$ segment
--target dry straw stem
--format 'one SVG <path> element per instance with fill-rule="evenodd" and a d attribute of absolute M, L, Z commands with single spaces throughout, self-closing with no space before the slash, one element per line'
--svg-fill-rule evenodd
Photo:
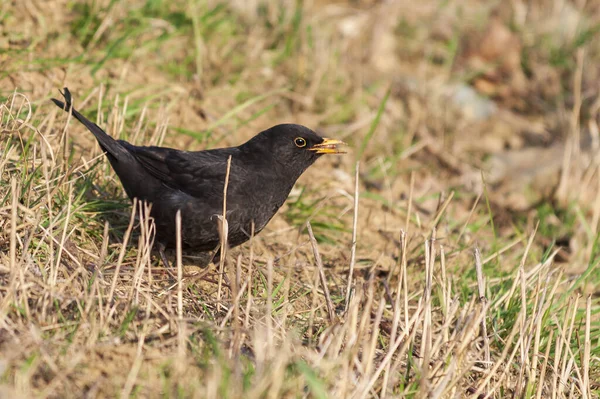
<path fill-rule="evenodd" d="M 354 208 L 353 219 L 352 236 L 351 255 L 349 268 L 348 275 L 348 280 L 346 292 L 345 305 L 345 312 L 347 312 L 351 297 L 353 289 L 353 280 L 354 270 L 356 259 L 357 231 L 358 217 L 359 195 L 359 181 L 360 163 L 361 162 L 357 161 L 355 167 L 355 177 L 354 200 Z"/>
<path fill-rule="evenodd" d="M 1 133 L 16 132 L 20 130 L 23 126 L 28 126 L 32 116 L 32 112 L 31 103 L 26 95 L 19 92 L 15 88 L 6 102 L 10 102 L 9 106 L 4 103 L 0 104 L 0 123 Z M 24 108 L 27 108 L 27 115 L 24 120 L 19 117 L 21 115 Z"/>
<path fill-rule="evenodd" d="M 446 209 L 452 200 L 455 194 L 455 191 L 452 191 L 450 194 L 438 208 L 439 208 L 436 214 L 436 216 L 430 224 L 429 228 L 436 228 L 444 213 Z M 442 198 L 441 196 L 440 199 Z"/>
<path fill-rule="evenodd" d="M 116 288 L 120 270 L 123 260 L 125 256 L 127 244 L 129 240 L 133 227 L 135 220 L 136 211 L 140 202 L 134 197 L 131 211 L 130 218 L 128 226 L 126 231 L 123 237 L 123 241 L 115 269 L 113 274 L 113 278 L 111 283 L 111 287 L 108 296 L 106 312 L 108 314 L 113 302 L 113 299 Z"/>
<path fill-rule="evenodd" d="M 527 346 L 529 349 L 531 343 L 531 339 L 533 339 L 534 343 L 531 365 L 532 374 L 531 379 L 532 383 L 536 383 L 537 375 L 538 365 L 538 361 L 543 325 L 540 320 L 546 312 L 550 305 L 546 300 L 548 297 L 548 286 L 551 280 L 552 273 L 547 263 L 545 267 L 540 269 L 538 276 L 536 288 L 536 298 L 540 298 L 536 302 L 533 312 L 535 315 L 532 322 L 532 328 L 535 329 L 532 338 L 530 333 L 529 341 L 527 342 Z M 554 253 L 550 255 L 549 260 L 553 259 L 559 249 L 557 249 Z"/>
<path fill-rule="evenodd" d="M 402 230 L 400 239 L 401 249 L 401 253 L 400 270 L 398 274 L 398 278 L 395 298 L 393 302 L 393 311 L 392 328 L 390 338 L 390 342 L 395 342 L 398 331 L 400 327 L 400 322 L 401 314 L 405 315 L 404 325 L 402 329 L 404 332 L 408 325 L 408 295 L 406 287 L 406 233 Z M 382 397 L 385 397 L 391 370 L 391 363 L 388 363 L 385 370 L 382 386 Z M 404 302 L 401 301 L 401 294 L 403 294 Z M 392 349 L 390 346 L 390 352 Z"/>
<path fill-rule="evenodd" d="M 520 370 L 516 389 L 521 390 L 525 372 L 530 373 L 530 360 L 528 356 L 530 339 L 530 331 L 527 330 L 528 321 L 527 314 L 527 280 L 525 274 L 525 263 L 527 255 L 529 252 L 539 226 L 539 221 L 534 230 L 531 234 L 520 264 L 519 270 L 520 279 L 519 279 L 521 291 L 520 290 L 521 298 L 521 309 L 522 319 L 520 339 L 521 361 L 522 366 Z M 527 378 L 529 379 L 532 377 L 528 375 Z"/>
<path fill-rule="evenodd" d="M 10 240 L 10 270 L 11 274 L 16 274 L 16 256 L 17 234 L 17 220 L 18 198 L 18 192 L 17 179 L 13 177 L 11 180 L 11 192 L 12 196 L 11 207 L 11 217 Z"/>
<path fill-rule="evenodd" d="M 435 255 L 436 229 L 433 227 L 430 239 L 425 242 L 425 284 L 423 296 L 424 300 L 424 317 L 422 323 L 422 333 L 420 347 L 420 357 L 417 361 L 421 368 L 422 376 L 419 389 L 421 395 L 425 395 L 429 390 L 429 362 L 431 357 L 432 337 L 432 297 L 433 272 L 435 265 Z"/>
<path fill-rule="evenodd" d="M 73 185 L 71 182 L 69 185 L 69 194 L 67 206 L 67 214 L 65 218 L 60 242 L 59 244 L 58 253 L 56 257 L 56 262 L 53 269 L 51 271 L 51 286 L 54 287 L 56 286 L 58 277 L 59 266 L 62 259 L 62 256 L 65 246 L 70 218 L 71 218 L 72 203 L 73 189 Z"/>
<path fill-rule="evenodd" d="M 272 305 L 273 285 L 273 260 L 269 259 L 267 263 L 267 290 L 266 313 L 266 320 L 267 348 L 266 355 L 267 359 L 271 359 L 273 354 L 274 344 L 273 321 L 273 309 Z"/>
<path fill-rule="evenodd" d="M 224 275 L 225 258 L 227 250 L 228 230 L 228 223 L 226 218 L 227 192 L 232 158 L 230 155 L 228 158 L 226 171 L 225 182 L 223 192 L 223 213 L 220 219 L 220 237 L 221 241 L 220 250 L 219 269 L 217 295 L 217 310 L 220 311 L 221 307 L 221 297 L 222 283 Z"/>
<path fill-rule="evenodd" d="M 479 299 L 482 304 L 484 304 L 487 302 L 485 285 L 482 262 L 481 261 L 481 254 L 479 248 L 475 248 L 474 255 L 475 253 L 475 262 L 477 278 Z M 489 344 L 489 338 L 487 334 L 487 330 L 486 321 L 487 317 L 484 316 L 481 326 L 481 336 L 483 340 L 484 349 L 485 353 L 485 358 L 484 367 L 488 367 L 491 363 L 490 349 Z"/>
<path fill-rule="evenodd" d="M 310 222 L 306 224 L 312 247 L 315 260 L 318 270 L 319 276 L 323 290 L 325 298 L 330 322 L 335 322 L 336 318 L 334 305 L 331 299 L 328 287 L 323 265 L 319 251 L 317 242 L 314 236 Z"/>
<path fill-rule="evenodd" d="M 186 351 L 185 344 L 186 341 L 185 322 L 183 319 L 183 275 L 182 256 L 181 211 L 179 210 L 176 214 L 176 218 L 175 222 L 176 228 L 176 256 L 177 278 L 177 304 L 178 326 L 178 354 L 182 364 L 184 360 Z"/>
<path fill-rule="evenodd" d="M 239 289 L 236 288 L 238 283 L 233 284 L 234 289 L 233 290 L 233 304 L 229 308 L 220 325 L 220 328 L 225 328 L 225 327 L 232 315 L 233 315 L 233 323 L 237 324 L 239 316 L 235 314 L 239 311 L 239 305 L 242 295 L 243 295 L 248 283 L 247 279 Z"/>
<path fill-rule="evenodd" d="M 546 350 L 544 354 L 544 361 L 540 373 L 540 381 L 544 381 L 546 376 L 547 368 L 550 358 L 550 349 L 551 349 L 554 336 L 554 330 L 550 330 L 548 338 L 548 343 L 546 347 Z M 539 383 L 536 392 L 536 399 L 541 399 L 542 395 L 544 384 Z M 551 392 L 556 392 L 553 388 Z"/>
<path fill-rule="evenodd" d="M 591 295 L 588 295 L 586 302 L 586 318 L 584 342 L 583 365 L 583 393 L 585 398 L 591 398 L 592 396 L 591 392 L 589 370 L 590 366 L 591 342 L 590 338 L 591 322 L 591 310 L 592 306 Z"/>
<path fill-rule="evenodd" d="M 360 391 L 360 395 L 358 397 L 364 398 L 372 388 L 383 371 L 391 360 L 394 354 L 398 353 L 399 356 L 403 355 L 414 337 L 417 330 L 416 325 L 419 321 L 422 314 L 422 303 L 420 300 L 417 308 L 405 330 L 413 332 L 406 340 L 406 332 L 399 336 L 393 344 L 385 357 L 379 366 L 367 381 L 365 387 Z M 399 346 L 403 343 L 402 347 Z"/>

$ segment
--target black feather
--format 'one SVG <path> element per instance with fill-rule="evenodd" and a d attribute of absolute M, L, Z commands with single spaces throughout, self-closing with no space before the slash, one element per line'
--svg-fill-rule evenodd
<path fill-rule="evenodd" d="M 304 126 L 290 124 L 278 125 L 260 133 L 241 146 L 192 152 L 162 147 L 135 146 L 125 141 L 116 140 L 73 108 L 71 93 L 66 87 L 63 94 L 65 102 L 51 99 L 57 106 L 69 112 L 89 130 L 93 133 L 123 185 L 129 197 L 152 202 L 151 214 L 156 224 L 156 242 L 166 246 L 173 246 L 175 242 L 175 214 L 180 209 L 182 213 L 182 239 L 185 246 L 202 251 L 211 251 L 219 245 L 218 216 L 222 214 L 223 194 L 228 160 L 231 156 L 231 165 L 227 198 L 228 242 L 231 247 L 249 240 L 253 222 L 255 234 L 260 232 L 284 202 L 299 176 L 321 156 L 315 151 L 309 151 L 310 147 L 323 142 L 323 138 Z M 306 142 L 306 147 L 300 148 L 294 144 L 297 137 L 302 137 Z"/>

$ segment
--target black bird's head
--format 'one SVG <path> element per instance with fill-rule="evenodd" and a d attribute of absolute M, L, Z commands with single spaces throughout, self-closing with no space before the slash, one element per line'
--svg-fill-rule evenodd
<path fill-rule="evenodd" d="M 299 175 L 316 161 L 320 157 L 325 154 L 339 154 L 344 153 L 338 146 L 346 144 L 340 140 L 325 138 L 320 136 L 310 129 L 301 125 L 293 124 L 281 124 L 272 127 L 260 133 L 250 140 L 245 145 L 248 150 L 257 153 L 263 154 L 274 160 L 288 171 L 294 171 Z"/>

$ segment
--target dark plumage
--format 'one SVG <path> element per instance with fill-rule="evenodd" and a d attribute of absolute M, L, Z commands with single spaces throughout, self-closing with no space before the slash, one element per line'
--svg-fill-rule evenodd
<path fill-rule="evenodd" d="M 162 247 L 173 247 L 175 243 L 175 216 L 178 209 L 182 212 L 182 242 L 185 247 L 200 251 L 212 251 L 219 247 L 220 241 L 218 220 L 223 211 L 223 194 L 228 158 L 232 156 L 227 195 L 228 245 L 238 246 L 250 238 L 253 221 L 255 233 L 259 233 L 282 205 L 299 176 L 323 154 L 336 154 L 341 141 L 323 138 L 304 126 L 292 124 L 281 124 L 259 133 L 241 146 L 200 151 L 185 151 L 153 146 L 136 146 L 122 140 L 115 140 L 94 123 L 72 108 L 70 91 L 65 87 L 63 94 L 66 104 L 56 99 L 51 100 L 58 106 L 68 111 L 93 133 L 121 181 L 128 196 L 152 203 L 151 215 L 156 223 L 156 240 L 162 253 Z"/>

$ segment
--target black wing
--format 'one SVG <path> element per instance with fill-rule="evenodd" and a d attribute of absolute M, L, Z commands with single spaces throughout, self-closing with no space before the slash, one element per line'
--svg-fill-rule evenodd
<path fill-rule="evenodd" d="M 123 142 L 129 151 L 151 175 L 155 177 L 168 186 L 186 193 L 195 197 L 200 197 L 208 195 L 222 193 L 226 175 L 228 157 L 232 155 L 232 162 L 230 174 L 230 185 L 240 180 L 246 172 L 235 163 L 237 148 L 228 148 L 213 150 L 193 152 L 183 151 L 161 147 L 139 147 Z"/>

